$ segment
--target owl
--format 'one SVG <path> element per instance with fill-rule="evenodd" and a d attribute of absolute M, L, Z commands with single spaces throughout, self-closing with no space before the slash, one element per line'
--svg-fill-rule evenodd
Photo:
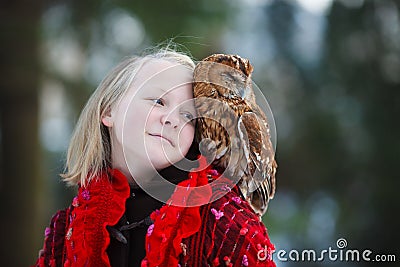
<path fill-rule="evenodd" d="M 223 171 L 225 176 L 237 182 L 243 195 L 257 213 L 261 216 L 266 212 L 269 200 L 273 198 L 275 191 L 275 176 L 277 165 L 271 140 L 268 119 L 256 102 L 252 84 L 251 75 L 253 68 L 249 61 L 236 55 L 214 54 L 200 61 L 197 65 L 194 72 L 194 89 L 195 105 L 197 113 L 196 136 L 200 151 L 215 168 Z"/>

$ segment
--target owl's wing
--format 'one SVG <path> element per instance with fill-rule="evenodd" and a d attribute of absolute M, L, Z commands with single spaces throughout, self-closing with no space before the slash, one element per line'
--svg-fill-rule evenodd
<path fill-rule="evenodd" d="M 254 112 L 245 112 L 238 121 L 238 130 L 243 144 L 243 148 L 248 164 L 248 172 L 247 181 L 242 181 L 245 183 L 241 188 L 246 192 L 243 192 L 250 201 L 250 203 L 257 212 L 261 215 L 265 213 L 270 198 L 272 198 L 274 189 L 274 178 L 272 177 L 271 168 L 273 157 L 269 140 L 269 135 L 267 126 Z"/>
<path fill-rule="evenodd" d="M 262 145 L 261 152 L 261 157 L 263 160 L 264 164 L 263 168 L 264 172 L 264 179 L 268 180 L 268 187 L 269 199 L 272 199 L 274 197 L 276 186 L 276 180 L 275 176 L 277 168 L 277 163 L 275 159 L 275 151 L 272 143 L 270 130 L 267 117 L 263 112 L 258 105 L 254 104 L 253 103 L 252 108 L 260 124 Z"/>
<path fill-rule="evenodd" d="M 262 126 L 259 122 L 255 113 L 251 112 L 244 112 L 238 121 L 238 127 L 239 135 L 243 143 L 243 147 L 249 166 L 249 170 L 250 172 L 256 180 L 263 180 L 262 174 L 264 169 L 265 169 L 264 164 L 262 157 L 263 140 L 262 139 Z M 258 176 L 261 175 L 261 177 Z"/>

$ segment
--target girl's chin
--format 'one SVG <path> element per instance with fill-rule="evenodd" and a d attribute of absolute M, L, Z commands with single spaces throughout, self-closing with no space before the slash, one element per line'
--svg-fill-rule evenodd
<path fill-rule="evenodd" d="M 161 159 L 155 159 L 151 160 L 152 164 L 157 171 L 158 169 L 158 171 L 163 169 L 169 167 L 179 161 L 180 160 L 171 160 L 171 158 L 167 158 L 165 157 Z"/>

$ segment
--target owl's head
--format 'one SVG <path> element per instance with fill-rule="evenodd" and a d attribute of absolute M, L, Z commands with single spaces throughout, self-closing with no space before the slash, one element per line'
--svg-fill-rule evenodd
<path fill-rule="evenodd" d="M 194 74 L 195 78 L 195 82 L 205 82 L 211 84 L 215 90 L 217 90 L 219 95 L 228 98 L 247 99 L 253 96 L 252 87 L 251 75 L 253 68 L 249 61 L 237 55 L 214 54 L 202 60 L 196 67 Z M 196 90 L 196 85 L 194 95 L 201 95 Z"/>
<path fill-rule="evenodd" d="M 213 62 L 223 64 L 233 68 L 233 69 L 237 70 L 242 74 L 245 76 L 250 78 L 253 68 L 248 59 L 241 58 L 241 57 L 237 55 L 218 54 L 214 54 L 202 60 L 203 61 Z"/>

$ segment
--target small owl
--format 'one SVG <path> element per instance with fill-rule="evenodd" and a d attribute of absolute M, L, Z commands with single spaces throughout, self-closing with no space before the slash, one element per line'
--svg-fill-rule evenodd
<path fill-rule="evenodd" d="M 253 68 L 249 61 L 236 55 L 214 54 L 200 61 L 194 70 L 194 95 L 198 119 L 197 121 L 196 138 L 200 145 L 200 151 L 215 167 L 223 171 L 226 176 L 237 182 L 244 196 L 256 212 L 261 216 L 266 212 L 269 199 L 273 198 L 275 191 L 275 176 L 277 165 L 274 156 L 274 151 L 270 137 L 269 127 L 266 115 L 256 103 L 252 84 L 251 75 Z"/>

